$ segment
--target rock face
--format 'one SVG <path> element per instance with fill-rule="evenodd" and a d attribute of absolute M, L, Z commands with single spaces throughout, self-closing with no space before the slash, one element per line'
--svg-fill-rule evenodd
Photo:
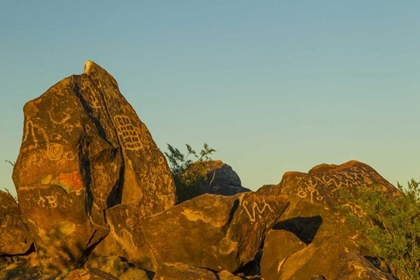
<path fill-rule="evenodd" d="M 0 191 L 0 255 L 21 255 L 27 252 L 32 244 L 33 243 L 32 238 L 27 227 L 23 222 L 20 210 L 17 203 L 12 196 L 8 193 Z"/>
<path fill-rule="evenodd" d="M 179 279 L 188 280 L 194 280 L 198 279 L 203 280 L 216 280 L 218 279 L 214 273 L 208 270 L 202 268 L 194 267 L 181 263 L 164 263 L 160 264 L 153 279 L 160 280 L 181 280 Z"/>
<path fill-rule="evenodd" d="M 147 217 L 172 207 L 176 200 L 173 180 L 165 158 L 155 144 L 147 128 L 139 119 L 133 109 L 119 92 L 117 83 L 114 78 L 103 69 L 91 61 L 86 61 L 84 73 L 63 79 L 38 98 L 27 103 L 24 108 L 24 130 L 20 153 L 14 168 L 13 178 L 17 191 L 22 214 L 34 237 L 37 252 L 45 269 L 59 271 L 80 261 L 89 250 L 108 234 L 109 229 L 103 212 L 112 206 L 122 204 L 131 206 L 132 215 Z"/>
<path fill-rule="evenodd" d="M 111 225 L 115 234 L 114 239 L 116 243 L 108 245 L 109 240 L 108 236 L 99 246 L 108 247 L 119 246 L 118 252 L 138 266 L 149 270 L 156 271 L 158 264 L 181 262 L 192 266 L 206 268 L 216 271 L 227 270 L 233 272 L 253 259 L 257 252 L 267 231 L 272 227 L 289 204 L 287 196 L 268 196 L 251 193 L 246 193 L 233 196 L 221 196 L 209 194 L 205 194 L 182 203 L 166 211 L 142 221 L 138 221 L 134 218 L 127 220 L 121 220 L 117 223 Z M 118 205 L 110 209 L 116 217 L 120 215 L 120 210 Z"/>
<path fill-rule="evenodd" d="M 358 188 L 369 188 L 373 186 L 380 186 L 383 193 L 387 195 L 397 195 L 399 191 L 368 165 L 354 160 L 338 166 L 322 164 L 311 169 L 308 173 L 294 172 L 285 173 L 280 183 L 275 186 L 266 186 L 256 192 L 258 193 L 286 195 L 290 197 L 291 204 L 281 217 L 279 223 L 275 225 L 274 229 L 290 231 L 306 245 L 296 252 L 291 252 L 287 257 L 283 256 L 284 252 L 277 255 L 278 261 L 270 263 L 266 261 L 261 264 L 261 271 L 272 271 L 278 269 L 278 275 L 282 275 L 280 279 L 309 279 L 314 275 L 322 275 L 327 279 L 334 279 L 337 275 L 338 271 L 330 268 L 331 263 L 341 255 L 347 252 L 361 253 L 363 249 L 358 242 L 362 237 L 356 229 L 348 224 L 345 218 L 335 207 L 347 202 L 340 196 L 340 189 L 345 189 L 356 195 Z M 264 251 L 271 252 L 275 250 L 271 246 L 278 248 L 285 246 L 285 240 L 278 240 L 276 245 L 270 245 L 264 246 Z M 263 274 L 263 278 L 275 279 Z"/>
<path fill-rule="evenodd" d="M 261 262 L 261 274 L 266 280 L 275 279 L 288 279 L 281 276 L 282 271 L 281 269 L 284 262 L 289 256 L 305 248 L 307 245 L 292 233 L 288 231 L 282 230 L 270 230 L 267 234 L 265 239 L 264 244 L 263 256 Z"/>
<path fill-rule="evenodd" d="M 151 249 L 153 256 L 158 263 L 169 262 L 181 262 L 198 267 L 205 267 L 216 271 L 227 270 L 233 272 L 254 258 L 262 242 L 266 232 L 272 227 L 287 207 L 289 202 L 287 196 L 261 196 L 254 193 L 244 193 L 236 196 L 226 197 L 206 194 L 183 203 L 159 215 L 153 216 L 143 223 L 144 239 Z M 194 250 L 197 246 L 201 250 Z"/>
<path fill-rule="evenodd" d="M 360 279 L 383 280 L 394 280 L 394 278 L 379 270 L 375 267 L 367 260 L 360 255 L 355 253 L 344 253 L 330 265 L 339 271 L 337 277 L 333 280 L 355 280 Z"/>

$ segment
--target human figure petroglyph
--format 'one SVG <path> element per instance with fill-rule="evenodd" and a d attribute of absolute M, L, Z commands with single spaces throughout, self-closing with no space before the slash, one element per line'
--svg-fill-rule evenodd
<path fill-rule="evenodd" d="M 130 118 L 124 115 L 115 115 L 114 118 L 115 127 L 123 145 L 127 150 L 139 150 L 143 148 L 141 141 L 141 132 L 137 125 L 133 124 Z"/>
<path fill-rule="evenodd" d="M 298 188 L 298 190 L 297 195 L 302 198 L 306 198 L 309 194 L 310 196 L 311 203 L 313 203 L 314 197 L 317 201 L 321 201 L 324 199 L 324 195 L 323 197 L 316 188 L 318 184 L 318 182 L 312 180 L 312 178 L 308 178 L 310 179 L 306 182 L 304 182 L 304 183 L 306 187 L 305 188 L 303 187 Z"/>
<path fill-rule="evenodd" d="M 248 206 L 248 201 L 243 201 L 243 203 L 242 204 L 251 222 L 255 222 L 256 220 L 257 214 L 262 215 L 267 207 L 270 211 L 271 212 L 273 212 L 273 210 L 270 206 L 270 205 L 266 203 L 264 199 L 263 200 L 263 205 L 261 208 L 260 206 L 257 202 L 253 202 L 251 208 L 251 212 L 249 211 Z"/>

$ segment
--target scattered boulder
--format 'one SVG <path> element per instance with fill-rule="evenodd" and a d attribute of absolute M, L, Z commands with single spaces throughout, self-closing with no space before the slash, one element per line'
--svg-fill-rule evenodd
<path fill-rule="evenodd" d="M 286 272 L 281 269 L 283 264 L 289 256 L 305 248 L 307 245 L 291 232 L 283 230 L 269 230 L 265 238 L 263 250 L 263 254 L 261 262 L 261 275 L 265 280 L 290 279 L 284 276 Z"/>
<path fill-rule="evenodd" d="M 278 185 L 264 188 L 257 191 L 257 193 L 289 195 L 291 203 L 279 220 L 280 222 L 274 226 L 274 229 L 288 231 L 294 234 L 307 246 L 285 258 L 281 265 L 279 275 L 283 275 L 284 279 L 309 279 L 314 275 L 321 275 L 327 279 L 332 279 L 338 275 L 337 269 L 330 266 L 332 262 L 344 253 L 349 252 L 361 253 L 363 249 L 358 242 L 364 238 L 357 229 L 349 225 L 344 215 L 335 208 L 348 202 L 340 195 L 340 189 L 345 189 L 356 195 L 359 188 L 367 188 L 380 185 L 382 192 L 386 195 L 398 195 L 397 189 L 382 177 L 371 167 L 363 163 L 354 160 L 338 166 L 322 164 L 311 169 L 308 173 L 294 172 L 286 172 Z M 285 244 L 278 239 L 276 247 L 281 248 Z M 262 271 L 270 269 L 274 264 L 270 264 L 267 268 L 262 267 Z M 278 259 L 283 259 L 283 253 L 279 253 Z M 267 245 L 269 251 L 276 250 Z"/>
<path fill-rule="evenodd" d="M 30 248 L 33 243 L 32 237 L 26 225 L 24 224 L 20 210 L 17 203 L 11 194 L 1 191 L 0 192 L 0 255 L 22 255 L 28 252 Z"/>
<path fill-rule="evenodd" d="M 83 260 L 92 248 L 108 234 L 109 230 L 104 214 L 106 209 L 118 204 L 131 205 L 129 215 L 147 217 L 172 207 L 176 200 L 174 182 L 164 156 L 156 146 L 146 126 L 140 121 L 135 112 L 118 90 L 118 85 L 114 78 L 99 66 L 91 61 L 86 61 L 84 74 L 71 76 L 60 81 L 38 98 L 27 103 L 24 108 L 24 132 L 19 156 L 14 167 L 13 176 L 23 217 L 33 236 L 43 269 L 56 273 L 72 267 Z"/>
<path fill-rule="evenodd" d="M 188 174 L 190 172 L 197 172 L 198 166 L 203 170 L 198 171 L 203 174 L 204 179 L 201 183 L 202 192 L 206 193 L 224 195 L 233 195 L 239 193 L 252 191 L 246 188 L 241 185 L 241 181 L 239 177 L 232 167 L 226 164 L 219 160 L 210 160 L 208 161 L 204 161 L 196 162 L 184 173 Z"/>

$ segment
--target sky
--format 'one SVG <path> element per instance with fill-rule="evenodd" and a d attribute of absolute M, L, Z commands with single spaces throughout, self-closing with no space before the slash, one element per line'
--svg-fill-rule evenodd
<path fill-rule="evenodd" d="M 238 173 L 244 187 L 255 190 L 265 184 L 278 184 L 286 171 L 307 171 L 316 165 L 323 163 L 341 164 L 350 160 L 357 160 L 368 164 L 394 185 L 420 177 L 420 1 L 262 1 L 196 1 L 94 1 L 30 1 L 0 0 L 0 140 L 0 187 L 15 192 L 11 177 L 12 167 L 6 160 L 15 161 L 18 156 L 23 132 L 23 107 L 26 102 L 39 96 L 64 77 L 82 73 L 85 60 L 93 60 L 115 77 L 122 93 L 149 129 L 158 147 L 165 152 L 168 143 L 184 152 L 186 142 L 199 152 L 205 142 L 217 151 L 212 157 L 227 163 Z"/>

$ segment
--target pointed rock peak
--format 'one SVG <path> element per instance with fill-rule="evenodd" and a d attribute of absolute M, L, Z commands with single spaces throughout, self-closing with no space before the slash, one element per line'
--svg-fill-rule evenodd
<path fill-rule="evenodd" d="M 110 74 L 103 68 L 101 66 L 90 60 L 88 60 L 85 62 L 84 69 L 84 74 L 88 75 L 91 79 L 95 77 L 98 78 L 100 78 L 103 83 L 104 81 L 105 76 L 106 77 L 110 78 L 111 82 L 116 86 L 118 86 L 118 84 L 114 77 Z"/>
<path fill-rule="evenodd" d="M 106 71 L 103 68 L 94 62 L 89 60 L 86 60 L 84 66 L 84 73 L 88 75 L 93 72 Z"/>

